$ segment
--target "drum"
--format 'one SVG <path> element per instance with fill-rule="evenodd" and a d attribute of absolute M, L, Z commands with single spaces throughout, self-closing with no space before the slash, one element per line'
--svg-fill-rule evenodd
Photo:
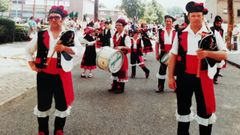
<path fill-rule="evenodd" d="M 102 46 L 102 50 L 101 48 L 97 53 L 96 64 L 100 69 L 113 73 L 114 73 L 118 72 L 121 68 L 123 63 L 123 55 L 121 51 L 119 51 L 107 46 L 103 47 Z"/>
<path fill-rule="evenodd" d="M 165 64 L 166 66 L 168 61 L 169 55 L 169 53 L 165 53 L 160 60 L 160 62 Z"/>

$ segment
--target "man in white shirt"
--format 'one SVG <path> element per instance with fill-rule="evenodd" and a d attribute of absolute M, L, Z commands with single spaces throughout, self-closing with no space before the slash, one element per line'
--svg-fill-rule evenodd
<path fill-rule="evenodd" d="M 166 61 L 163 60 L 168 54 L 172 46 L 173 40 L 175 36 L 176 32 L 173 27 L 173 23 L 175 20 L 176 19 L 171 16 L 167 15 L 163 18 L 165 18 L 165 26 L 163 29 L 159 29 L 157 38 L 155 48 L 156 60 L 160 62 L 160 64 L 159 71 L 157 75 L 158 81 L 158 89 L 155 91 L 158 93 L 160 93 L 164 91 L 164 87 L 166 75 L 167 64 Z M 160 54 L 159 52 L 160 50 Z"/>
<path fill-rule="evenodd" d="M 66 118 L 70 113 L 71 105 L 74 99 L 73 87 L 72 76 L 70 71 L 66 71 L 63 64 L 65 59 L 64 59 L 66 55 L 70 58 L 74 55 L 78 54 L 79 50 L 77 46 L 81 46 L 78 41 L 73 34 L 69 36 L 69 41 L 63 41 L 59 42 L 60 37 L 64 30 L 62 26 L 64 19 L 67 15 L 67 13 L 63 6 L 53 6 L 49 12 L 48 18 L 50 29 L 38 32 L 34 39 L 29 44 L 26 49 L 26 57 L 30 67 L 33 71 L 37 72 L 37 104 L 34 109 L 34 113 L 38 119 L 38 126 L 39 124 L 38 133 L 40 135 L 48 135 L 49 133 L 48 125 L 49 115 L 49 110 L 51 109 L 52 99 L 54 97 L 56 112 L 55 110 L 54 135 L 63 135 L 63 129 L 65 124 Z M 71 44 L 66 45 L 63 43 L 71 41 Z M 67 60 L 67 65 L 74 64 L 69 62 L 73 59 L 68 62 Z M 35 52 L 37 52 L 35 57 Z M 66 54 L 64 57 L 63 54 Z"/>
<path fill-rule="evenodd" d="M 210 35 L 209 31 L 206 27 L 203 22 L 204 16 L 208 11 L 203 7 L 203 3 L 196 3 L 191 1 L 186 5 L 186 9 L 188 12 L 188 16 L 190 23 L 187 28 L 182 31 L 178 32 L 174 40 L 172 50 L 171 48 L 168 64 L 168 82 L 169 88 L 176 90 L 177 100 L 177 109 L 176 116 L 178 123 L 178 129 L 177 131 L 178 135 L 189 135 L 189 130 L 190 122 L 194 119 L 198 122 L 199 126 L 200 135 L 211 135 L 212 125 L 215 122 L 216 118 L 214 114 L 216 110 L 213 80 L 213 74 L 215 73 L 211 74 L 210 69 L 214 68 L 216 61 L 220 61 L 227 58 L 226 48 L 224 44 L 223 40 L 217 31 L 214 36 L 208 36 Z M 195 94 L 197 109 L 197 113 L 195 117 L 191 111 L 192 99 L 193 93 Z M 199 49 L 199 41 L 203 41 L 205 44 L 201 44 L 203 49 Z M 177 77 L 175 81 L 174 74 L 174 70 Z M 209 50 L 203 50 L 207 48 Z"/>

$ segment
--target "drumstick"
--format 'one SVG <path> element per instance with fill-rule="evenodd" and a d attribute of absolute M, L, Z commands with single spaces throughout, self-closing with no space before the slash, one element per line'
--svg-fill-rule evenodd
<path fill-rule="evenodd" d="M 47 59 L 47 62 L 45 64 L 47 67 L 51 61 L 52 58 L 56 51 L 54 50 L 49 59 Z M 56 44 L 56 45 L 61 44 L 61 40 L 59 40 Z"/>

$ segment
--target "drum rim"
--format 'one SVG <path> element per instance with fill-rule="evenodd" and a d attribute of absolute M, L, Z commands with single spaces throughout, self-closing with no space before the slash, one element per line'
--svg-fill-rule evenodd
<path fill-rule="evenodd" d="M 110 48 L 114 50 L 114 53 L 111 54 L 110 57 L 114 57 L 112 56 L 117 52 L 121 53 L 122 54 L 122 58 L 120 59 L 122 59 L 121 66 L 123 64 L 124 56 L 123 52 L 122 52 L 119 50 L 117 50 L 113 48 L 106 46 L 103 48 Z M 96 61 L 96 63 L 99 68 L 103 70 L 106 70 L 106 69 L 100 67 L 99 65 L 100 65 L 98 61 L 100 53 L 101 52 L 105 49 L 102 48 L 97 54 Z M 115 73 L 119 71 L 121 68 L 117 71 L 115 72 L 112 71 L 108 63 L 107 68 L 107 72 L 108 71 L 112 73 Z M 108 62 L 109 64 L 109 60 L 110 60 L 109 58 Z"/>

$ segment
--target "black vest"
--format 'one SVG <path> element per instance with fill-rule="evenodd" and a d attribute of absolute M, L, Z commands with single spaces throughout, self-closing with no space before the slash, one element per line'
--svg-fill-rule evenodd
<path fill-rule="evenodd" d="M 47 57 L 49 49 L 45 46 L 50 46 L 45 44 L 47 43 L 44 43 L 44 41 L 48 41 L 49 44 L 50 40 L 49 34 L 47 30 L 45 30 L 43 31 L 38 32 L 37 48 L 37 54 L 36 59 L 40 59 L 40 63 L 35 63 L 36 67 L 39 68 L 46 68 Z M 61 68 L 61 54 L 59 53 L 57 53 L 57 68 Z"/>

